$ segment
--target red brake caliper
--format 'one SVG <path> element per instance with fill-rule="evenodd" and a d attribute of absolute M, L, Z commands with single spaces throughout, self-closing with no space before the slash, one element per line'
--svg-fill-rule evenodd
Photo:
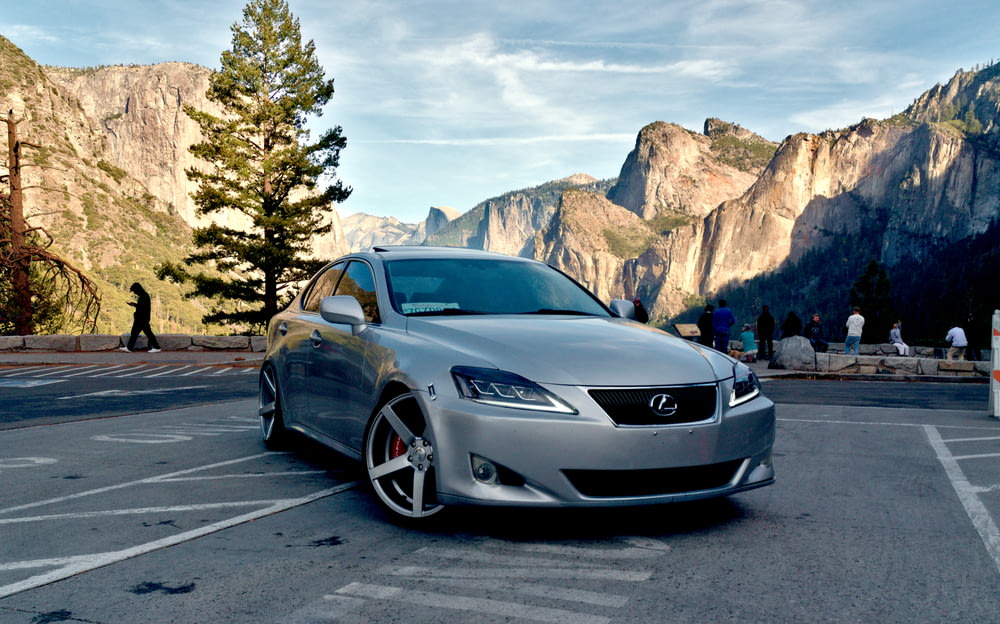
<path fill-rule="evenodd" d="M 406 453 L 407 449 L 406 445 L 403 441 L 400 436 L 394 433 L 392 436 L 390 443 L 390 454 L 392 460 Z"/>

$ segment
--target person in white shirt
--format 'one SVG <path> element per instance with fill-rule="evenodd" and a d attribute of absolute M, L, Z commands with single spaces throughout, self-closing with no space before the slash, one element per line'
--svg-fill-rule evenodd
<path fill-rule="evenodd" d="M 965 354 L 965 350 L 968 344 L 967 338 L 963 329 L 959 326 L 955 326 L 949 330 L 946 337 L 946 341 L 951 343 L 947 356 L 947 360 L 964 359 Z"/>
<path fill-rule="evenodd" d="M 896 348 L 899 355 L 902 356 L 907 356 L 909 353 L 909 347 L 903 341 L 901 337 L 901 332 L 900 321 L 895 321 L 889 335 L 889 342 Z"/>
<path fill-rule="evenodd" d="M 845 354 L 859 355 L 859 349 L 862 331 L 865 321 L 864 317 L 860 313 L 860 308 L 855 306 L 852 313 L 847 320 L 846 324 L 847 330 L 847 337 L 845 341 Z"/>

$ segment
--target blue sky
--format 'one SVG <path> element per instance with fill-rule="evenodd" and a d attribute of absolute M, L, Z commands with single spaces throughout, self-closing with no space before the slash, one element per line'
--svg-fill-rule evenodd
<path fill-rule="evenodd" d="M 320 62 L 338 90 L 323 116 L 310 124 L 319 131 L 340 124 L 348 141 L 338 174 L 355 191 L 341 209 L 419 222 L 431 206 L 450 206 L 463 212 L 489 197 L 581 172 L 603 179 L 617 176 L 640 128 L 654 121 L 672 122 L 699 132 L 707 116 L 734 122 L 777 142 L 794 133 L 841 128 L 867 117 L 884 118 L 902 110 L 925 90 L 964 69 L 1000 58 L 1000 4 L 995 1 L 885 0 L 618 0 L 614 2 L 570 0 L 494 1 L 462 0 L 289 0 L 305 39 L 315 41 Z M 245 0 L 38 0 L 6 3 L 0 32 L 40 64 L 70 67 L 186 61 L 217 69 L 221 52 L 231 46 L 231 25 L 241 20 Z"/>

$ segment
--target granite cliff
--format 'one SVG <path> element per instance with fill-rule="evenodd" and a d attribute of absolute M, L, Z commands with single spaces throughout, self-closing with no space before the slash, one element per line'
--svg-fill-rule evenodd
<path fill-rule="evenodd" d="M 933 86 L 902 113 L 886 120 L 865 119 L 848 128 L 787 137 L 778 146 L 735 124 L 709 118 L 700 133 L 661 121 L 642 127 L 617 179 L 602 181 L 580 174 L 488 199 L 462 214 L 447 208 L 430 208 L 427 219 L 415 225 L 361 214 L 334 220 L 333 234 L 315 243 L 314 254 L 322 258 L 381 244 L 429 244 L 466 246 L 541 259 L 565 270 L 603 298 L 642 296 L 655 319 L 662 321 L 749 280 L 787 270 L 817 250 L 847 247 L 862 239 L 874 257 L 891 268 L 930 260 L 944 247 L 988 231 L 1000 216 L 1000 65 L 956 74 L 947 84 Z M 152 282 L 151 266 L 188 253 L 191 227 L 202 224 L 191 203 L 184 169 L 196 165 L 186 147 L 200 139 L 197 129 L 181 110 L 186 102 L 211 111 L 204 94 L 210 70 L 182 63 L 80 70 L 40 67 L 0 36 L 0 110 L 14 110 L 23 138 L 46 148 L 37 157 L 47 166 L 26 171 L 30 185 L 51 190 L 30 192 L 29 215 L 56 235 L 57 247 L 103 280 L 107 318 L 101 327 L 121 327 L 127 314 L 123 294 L 133 279 Z M 197 328 L 198 303 L 182 301 L 176 287 L 159 282 L 166 330 Z"/>

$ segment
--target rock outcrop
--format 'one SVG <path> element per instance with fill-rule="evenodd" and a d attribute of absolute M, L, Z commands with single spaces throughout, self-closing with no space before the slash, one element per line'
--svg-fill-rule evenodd
<path fill-rule="evenodd" d="M 656 122 L 643 128 L 638 135 L 635 147 L 626 159 L 616 184 L 608 193 L 608 199 L 648 220 L 661 215 L 682 215 L 695 218 L 703 218 L 723 201 L 740 196 L 756 179 L 764 163 L 752 157 L 753 149 L 762 148 L 767 157 L 773 152 L 775 145 L 737 126 L 712 119 L 705 122 L 706 133 L 699 134 L 674 124 Z"/>

